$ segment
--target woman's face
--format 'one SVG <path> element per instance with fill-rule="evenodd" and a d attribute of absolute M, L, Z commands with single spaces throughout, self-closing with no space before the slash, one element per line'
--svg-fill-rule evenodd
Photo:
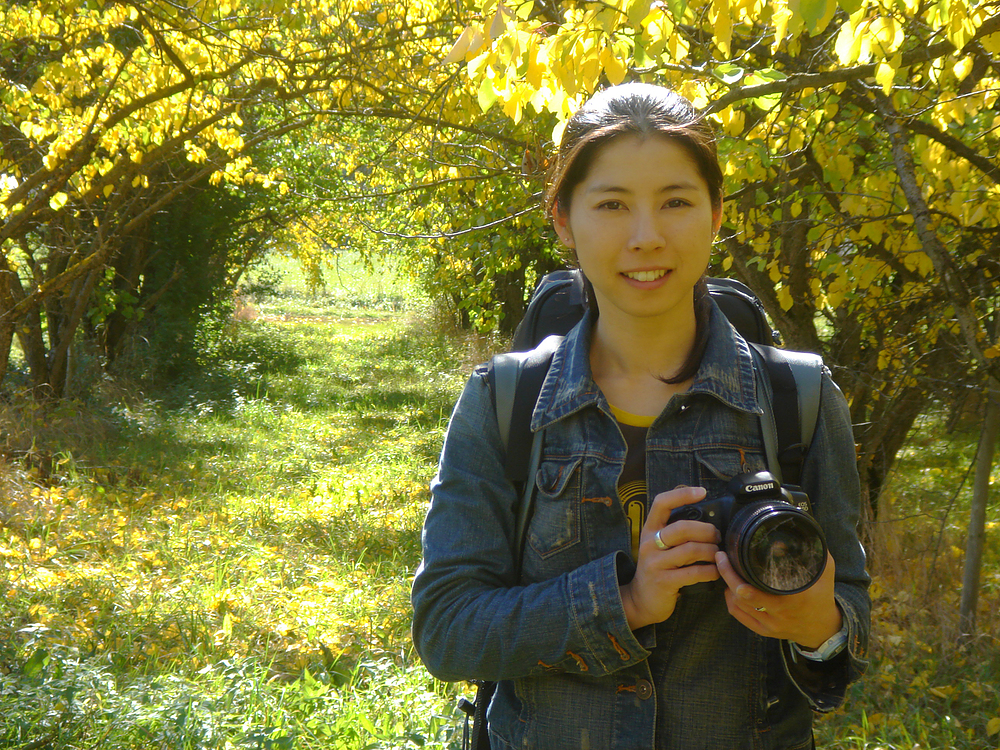
<path fill-rule="evenodd" d="M 693 316 L 693 288 L 708 267 L 712 243 L 721 221 L 721 208 L 714 210 L 706 181 L 684 147 L 667 137 L 626 135 L 612 140 L 598 149 L 583 180 L 574 188 L 568 210 L 554 209 L 555 228 L 564 244 L 575 250 L 581 268 L 592 284 L 603 319 L 606 315 L 644 318 Z"/>

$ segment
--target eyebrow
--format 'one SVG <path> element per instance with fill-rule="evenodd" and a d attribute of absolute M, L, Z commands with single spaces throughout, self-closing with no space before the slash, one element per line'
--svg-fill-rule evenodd
<path fill-rule="evenodd" d="M 606 193 L 629 194 L 633 191 L 625 187 L 611 184 L 597 184 L 586 191 L 589 193 Z M 694 191 L 699 189 L 695 183 L 681 182 L 663 186 L 656 192 L 663 193 L 682 191 Z"/>

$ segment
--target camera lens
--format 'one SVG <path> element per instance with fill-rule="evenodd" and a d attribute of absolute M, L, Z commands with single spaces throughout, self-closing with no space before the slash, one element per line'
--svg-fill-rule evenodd
<path fill-rule="evenodd" d="M 726 544 L 728 554 L 741 577 L 756 588 L 776 594 L 796 593 L 810 587 L 821 575 L 826 566 L 827 548 L 821 528 L 811 516 L 798 508 L 784 503 L 761 503 L 745 507 L 736 514 L 728 530 Z"/>

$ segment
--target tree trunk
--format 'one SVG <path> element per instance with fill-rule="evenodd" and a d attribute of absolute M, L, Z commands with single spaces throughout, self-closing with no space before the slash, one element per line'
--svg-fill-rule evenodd
<path fill-rule="evenodd" d="M 13 340 L 14 324 L 0 318 L 0 384 L 1 386 L 6 375 Z"/>
<path fill-rule="evenodd" d="M 976 628 L 976 616 L 985 534 L 985 524 L 991 469 L 996 445 L 1000 431 L 1000 383 L 991 380 L 986 391 L 986 407 L 977 455 L 969 525 L 966 547 L 965 562 L 960 605 L 960 629 L 964 637 L 974 636 Z"/>

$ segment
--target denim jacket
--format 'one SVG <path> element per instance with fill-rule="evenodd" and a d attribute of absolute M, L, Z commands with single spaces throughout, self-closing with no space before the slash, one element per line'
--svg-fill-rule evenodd
<path fill-rule="evenodd" d="M 630 630 L 618 589 L 634 575 L 629 528 L 616 490 L 627 447 L 607 402 L 590 375 L 589 352 L 591 321 L 586 317 L 557 348 L 531 419 L 532 430 L 546 428 L 543 457 L 536 476 L 537 494 L 521 570 L 515 570 L 516 491 L 504 472 L 504 459 L 493 402 L 483 366 L 472 375 L 452 414 L 423 532 L 423 560 L 412 584 L 414 643 L 429 672 L 444 680 L 499 680 L 488 714 L 492 748 L 627 750 L 758 748 L 780 750 L 811 747 L 812 710 L 829 711 L 842 702 L 848 683 L 865 671 L 870 609 L 864 552 L 857 535 L 860 489 L 847 401 L 825 374 L 820 415 L 801 478 L 836 563 L 835 595 L 848 631 L 848 648 L 829 662 L 815 664 L 793 655 L 788 643 L 755 635 L 727 613 L 722 581 L 683 588 L 676 610 L 665 622 Z M 759 426 L 757 388 L 750 348 L 713 307 L 710 340 L 691 388 L 671 399 L 647 433 L 647 478 L 649 497 L 682 484 L 706 487 L 710 497 L 721 493 L 734 474 L 767 469 Z"/>

